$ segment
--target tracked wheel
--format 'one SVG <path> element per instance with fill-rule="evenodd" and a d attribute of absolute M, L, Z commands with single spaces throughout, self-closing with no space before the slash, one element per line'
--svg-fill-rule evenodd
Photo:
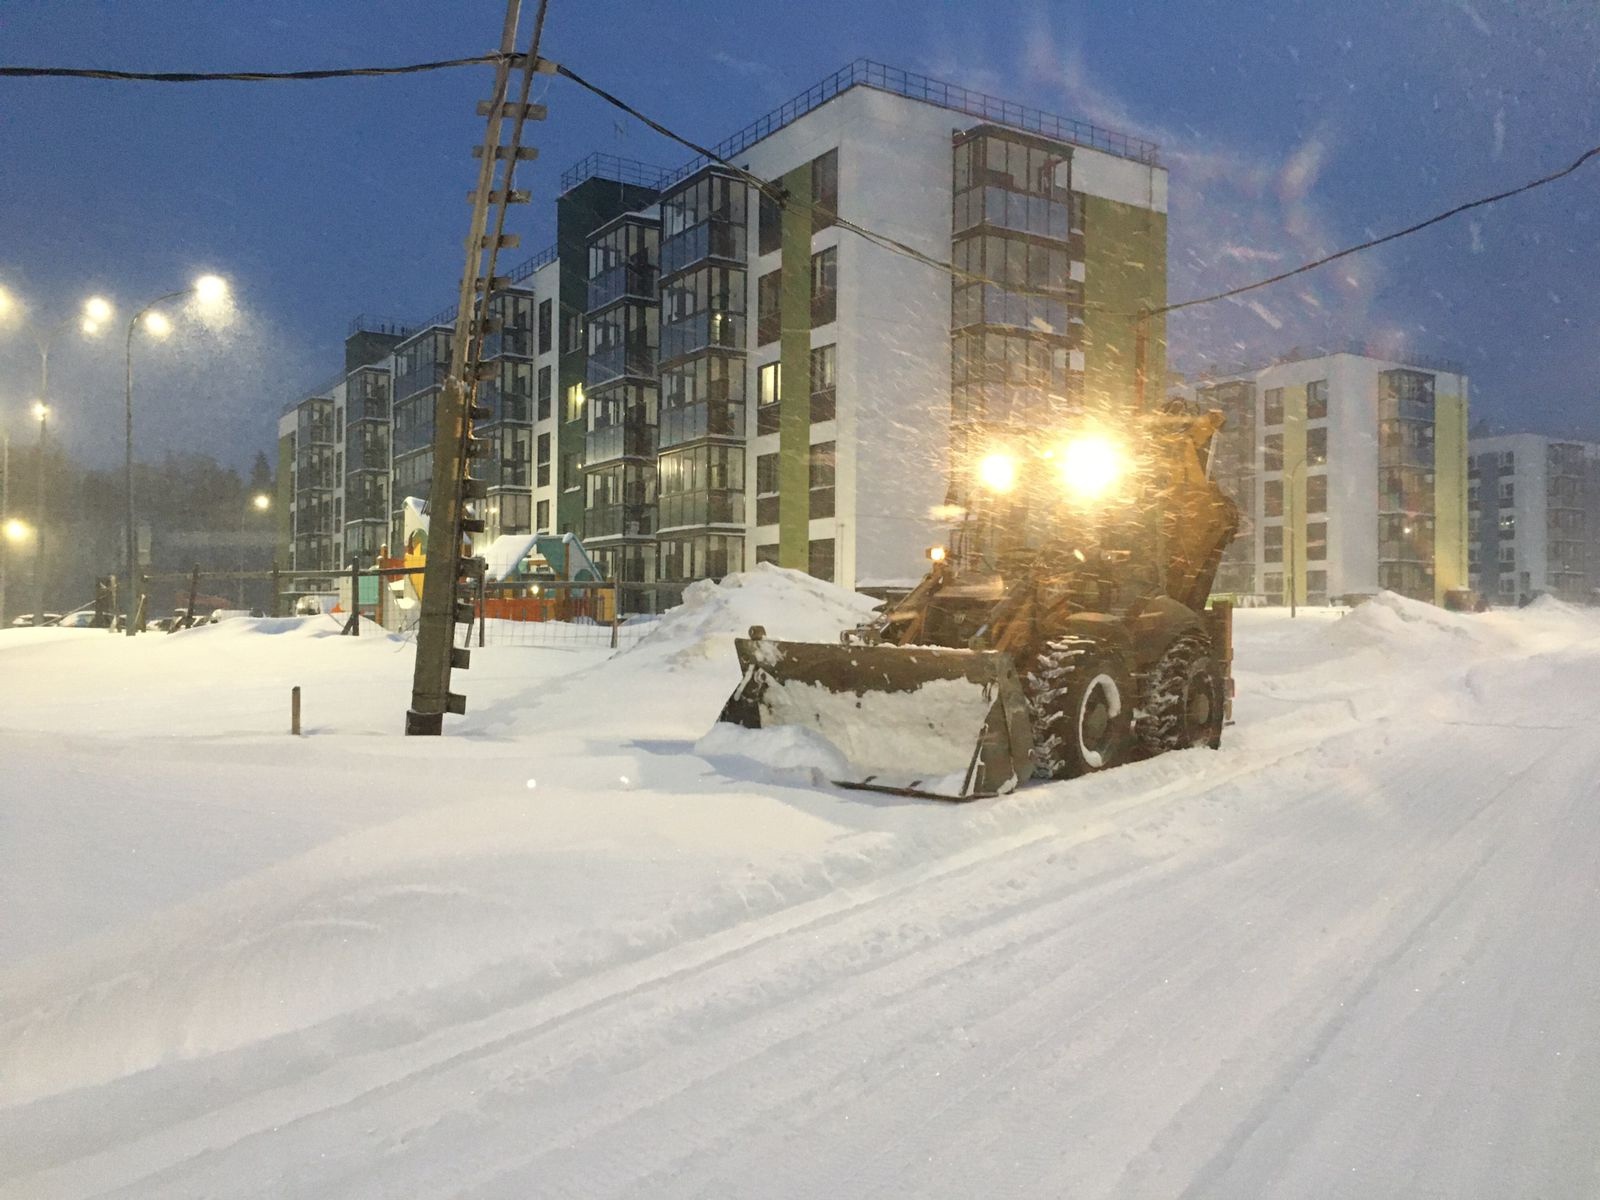
<path fill-rule="evenodd" d="M 1219 747 L 1224 716 L 1223 684 L 1217 672 L 1209 641 L 1202 635 L 1189 633 L 1177 638 L 1153 668 L 1147 689 L 1144 709 L 1138 722 L 1137 737 L 1140 750 L 1147 755 L 1205 745 L 1214 748 Z"/>
<path fill-rule="evenodd" d="M 1091 639 L 1068 637 L 1051 641 L 1033 663 L 1025 679 L 1034 720 L 1034 772 L 1035 778 L 1064 779 L 1104 770 L 1127 761 L 1132 750 L 1133 682 L 1120 652 Z"/>

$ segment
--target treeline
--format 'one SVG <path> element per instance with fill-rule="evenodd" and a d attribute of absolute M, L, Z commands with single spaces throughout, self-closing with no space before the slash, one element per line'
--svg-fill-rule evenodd
<path fill-rule="evenodd" d="M 215 580 L 222 572 L 261 571 L 271 565 L 280 515 L 276 510 L 271 468 L 265 455 L 259 453 L 248 476 L 201 454 L 170 453 L 158 463 L 136 463 L 134 471 L 135 520 L 143 553 L 148 548 L 148 571 L 151 575 L 184 572 L 197 565 Z M 60 447 L 47 447 L 44 464 L 44 598 L 47 611 L 64 612 L 93 601 L 96 578 L 125 570 L 126 475 L 120 468 L 96 469 L 77 464 Z M 4 479 L 5 519 L 18 518 L 31 531 L 38 521 L 39 454 L 34 446 L 11 442 L 8 478 Z M 19 542 L 0 538 L 0 554 L 6 554 L 5 620 L 34 609 L 36 544 L 30 533 Z M 152 584 L 152 612 L 169 607 L 174 588 Z M 274 496 L 274 507 L 262 511 L 251 504 L 255 494 Z M 270 589 L 260 584 L 247 586 L 247 596 L 258 604 Z"/>

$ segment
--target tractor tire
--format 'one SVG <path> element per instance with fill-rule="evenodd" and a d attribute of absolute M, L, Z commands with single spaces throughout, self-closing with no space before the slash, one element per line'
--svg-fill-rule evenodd
<path fill-rule="evenodd" d="M 1128 760 L 1132 751 L 1133 683 L 1121 653 L 1091 639 L 1068 637 L 1050 641 L 1026 674 L 1034 727 L 1034 777 L 1065 780 L 1111 768 Z"/>
<path fill-rule="evenodd" d="M 1144 707 L 1136 727 L 1139 748 L 1146 756 L 1204 745 L 1214 749 L 1219 748 L 1224 716 L 1223 684 L 1217 672 L 1209 642 L 1201 635 L 1190 633 L 1176 639 L 1153 668 L 1147 686 Z"/>

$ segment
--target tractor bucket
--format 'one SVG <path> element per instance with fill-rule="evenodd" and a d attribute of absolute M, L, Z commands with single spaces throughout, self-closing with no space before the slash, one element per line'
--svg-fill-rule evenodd
<path fill-rule="evenodd" d="M 925 647 L 838 645 L 776 641 L 754 636 L 734 640 L 743 677 L 718 719 L 752 729 L 796 724 L 811 728 L 832 744 L 850 765 L 850 774 L 834 781 L 842 786 L 951 800 L 965 800 L 1007 793 L 1031 773 L 1031 726 L 1024 694 L 1008 653 Z"/>

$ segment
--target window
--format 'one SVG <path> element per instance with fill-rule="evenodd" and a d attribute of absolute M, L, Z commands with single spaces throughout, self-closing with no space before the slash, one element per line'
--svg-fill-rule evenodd
<path fill-rule="evenodd" d="M 761 366 L 758 371 L 757 435 L 779 432 L 781 395 L 782 389 L 781 364 L 776 362 Z"/>
<path fill-rule="evenodd" d="M 776 493 L 779 489 L 779 455 L 775 452 L 756 456 L 756 489 L 758 495 L 768 495 Z"/>
<path fill-rule="evenodd" d="M 755 549 L 755 562 L 760 563 L 769 563 L 777 566 L 779 560 L 779 547 L 777 543 L 759 544 Z"/>
<path fill-rule="evenodd" d="M 581 352 L 584 347 L 584 332 L 582 318 L 576 314 L 564 316 L 562 324 L 563 331 L 562 344 L 562 352 L 567 353 Z"/>
<path fill-rule="evenodd" d="M 837 265 L 837 250 L 831 247 L 811 255 L 811 326 L 815 328 L 832 322 L 836 319 Z"/>
<path fill-rule="evenodd" d="M 757 345 L 765 345 L 778 340 L 781 333 L 781 304 L 782 270 L 775 270 L 758 277 Z"/>
<path fill-rule="evenodd" d="M 1269 572 L 1263 574 L 1263 591 L 1269 598 L 1273 597 L 1282 598 L 1284 591 L 1284 575 L 1280 572 Z"/>
<path fill-rule="evenodd" d="M 816 231 L 835 224 L 838 201 L 838 153 L 835 148 L 814 159 L 811 165 L 811 176 L 812 230 Z"/>
<path fill-rule="evenodd" d="M 1328 381 L 1324 379 L 1308 382 L 1306 397 L 1306 415 L 1308 421 L 1325 420 L 1328 414 Z"/>
<path fill-rule="evenodd" d="M 561 456 L 561 490 L 566 491 L 575 491 L 581 486 L 581 465 L 578 452 L 564 452 Z"/>
<path fill-rule="evenodd" d="M 1514 474 L 1515 468 L 1514 452 L 1508 450 L 1503 453 L 1500 459 L 1498 470 L 1498 474 L 1502 476 Z"/>
<path fill-rule="evenodd" d="M 775 453 L 757 455 L 756 466 L 756 478 L 757 506 L 756 523 L 760 525 L 776 524 L 779 519 L 779 502 L 777 494 L 779 490 L 779 455 Z"/>
<path fill-rule="evenodd" d="M 1278 388 L 1265 389 L 1263 394 L 1264 404 L 1264 424 L 1270 426 L 1283 424 L 1284 417 L 1283 388 Z"/>
<path fill-rule="evenodd" d="M 833 538 L 811 540 L 808 550 L 808 572 L 812 577 L 831 582 L 834 578 L 835 543 Z"/>
<path fill-rule="evenodd" d="M 582 382 L 570 385 L 565 391 L 564 404 L 564 419 L 568 423 L 584 419 L 584 390 Z"/>
<path fill-rule="evenodd" d="M 1327 592 L 1327 572 L 1323 570 L 1307 570 L 1306 575 L 1306 581 L 1307 599 L 1325 600 Z"/>
<path fill-rule="evenodd" d="M 529 533 L 531 497 L 525 494 L 502 494 L 495 502 L 499 508 L 499 529 L 502 534 L 522 534 Z"/>
<path fill-rule="evenodd" d="M 1308 475 L 1305 482 L 1306 488 L 1306 513 L 1324 513 L 1327 509 L 1327 476 L 1322 474 Z"/>
<path fill-rule="evenodd" d="M 537 501 L 536 512 L 536 532 L 544 533 L 550 531 L 550 502 L 546 500 Z"/>
<path fill-rule="evenodd" d="M 1514 502 L 1514 482 L 1509 480 L 1500 482 L 1498 486 L 1498 497 L 1501 505 L 1506 505 Z"/>
<path fill-rule="evenodd" d="M 827 518 L 835 515 L 835 476 L 836 444 L 832 442 L 814 444 L 810 447 L 809 458 L 810 514 L 811 518 Z"/>
<path fill-rule="evenodd" d="M 547 299 L 539 303 L 537 321 L 537 345 L 539 354 L 549 353 L 553 348 L 553 300 Z"/>
<path fill-rule="evenodd" d="M 1263 471 L 1283 471 L 1283 451 L 1284 437 L 1282 433 L 1266 435 L 1263 440 Z"/>
<path fill-rule="evenodd" d="M 1270 563 L 1281 563 L 1283 559 L 1283 527 L 1279 525 L 1272 525 L 1263 527 L 1263 553 L 1264 561 Z"/>
<path fill-rule="evenodd" d="M 833 420 L 836 414 L 836 346 L 831 344 L 814 348 L 810 352 L 810 420 L 812 424 Z"/>
<path fill-rule="evenodd" d="M 536 476 L 536 486 L 544 487 L 550 485 L 551 439 L 550 433 L 539 434 L 537 441 Z"/>
<path fill-rule="evenodd" d="M 781 210 L 775 198 L 764 191 L 760 193 L 758 216 L 758 253 L 763 255 L 776 252 L 781 249 Z"/>
<path fill-rule="evenodd" d="M 1498 535 L 1500 539 L 1514 539 L 1516 532 L 1515 515 L 1508 513 L 1500 516 L 1498 522 Z"/>
<path fill-rule="evenodd" d="M 1326 559 L 1327 537 L 1327 527 L 1326 522 L 1309 522 L 1306 526 L 1306 558 L 1310 561 L 1322 561 Z"/>
<path fill-rule="evenodd" d="M 544 420 L 549 419 L 551 415 L 552 391 L 552 368 L 548 366 L 539 368 L 537 387 L 537 420 Z"/>
<path fill-rule="evenodd" d="M 1282 480 L 1268 480 L 1263 483 L 1263 515 L 1267 517 L 1283 517 L 1284 509 L 1283 501 L 1284 497 Z"/>
<path fill-rule="evenodd" d="M 1324 465 L 1327 461 L 1327 430 L 1326 425 L 1307 429 L 1306 434 L 1306 463 L 1311 466 Z"/>

